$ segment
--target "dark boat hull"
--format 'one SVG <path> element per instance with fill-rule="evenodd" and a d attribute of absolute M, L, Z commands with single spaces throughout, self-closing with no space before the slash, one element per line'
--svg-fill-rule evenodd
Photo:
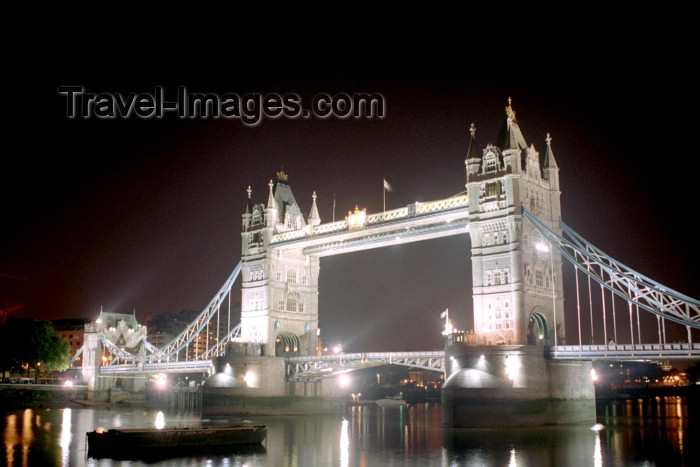
<path fill-rule="evenodd" d="M 140 456 L 146 453 L 153 454 L 157 452 L 206 452 L 210 450 L 218 451 L 234 447 L 253 448 L 262 444 L 266 437 L 268 427 L 261 425 L 244 426 L 185 428 L 143 429 L 112 429 L 105 431 L 95 431 L 86 433 L 86 439 L 89 457 L 109 457 Z"/>

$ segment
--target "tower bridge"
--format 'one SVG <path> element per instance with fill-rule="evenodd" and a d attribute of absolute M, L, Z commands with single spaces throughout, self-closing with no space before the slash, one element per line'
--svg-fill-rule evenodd
<path fill-rule="evenodd" d="M 502 400 L 573 399 L 572 413 L 589 413 L 592 387 L 585 375 L 594 359 L 613 357 L 619 359 L 700 357 L 700 348 L 693 341 L 692 330 L 700 328 L 700 302 L 670 289 L 625 266 L 586 241 L 563 222 L 560 195 L 559 170 L 548 134 L 543 158 L 533 144 L 527 144 L 509 101 L 496 143 L 479 147 L 473 123 L 465 161 L 466 185 L 453 196 L 432 202 L 410 204 L 398 209 L 370 214 L 358 207 L 343 220 L 322 224 L 313 193 L 310 212 L 306 217 L 293 195 L 288 175 L 281 170 L 268 186 L 266 203 L 254 203 L 250 186 L 242 216 L 241 260 L 217 294 L 192 324 L 163 348 L 113 345 L 96 335 L 87 340 L 83 372 L 96 388 L 99 377 L 121 372 L 180 371 L 189 366 L 214 372 L 207 385 L 213 397 L 263 395 L 328 395 L 334 382 L 322 376 L 349 369 L 385 363 L 411 364 L 445 372 L 444 394 L 461 409 L 449 404 L 452 419 L 465 419 L 463 401 L 490 389 L 489 397 Z M 346 354 L 343 362 L 335 356 L 322 356 L 318 306 L 320 257 L 459 234 L 470 236 L 472 281 L 473 333 L 468 343 L 448 334 L 445 347 L 426 356 L 412 355 Z M 565 310 L 563 268 L 572 266 L 576 275 L 575 309 Z M 238 276 L 241 280 L 241 304 L 240 323 L 231 320 L 230 297 Z M 679 347 L 666 341 L 667 326 L 685 326 L 687 342 Z M 656 318 L 657 338 L 652 341 L 642 334 L 640 314 Z M 566 335 L 566 321 L 576 319 L 577 336 Z M 578 291 L 588 283 L 588 305 Z M 594 284 L 600 303 L 593 305 Z M 103 366 L 100 355 L 113 355 Z M 603 334 L 594 336 L 594 328 L 603 328 Z"/>

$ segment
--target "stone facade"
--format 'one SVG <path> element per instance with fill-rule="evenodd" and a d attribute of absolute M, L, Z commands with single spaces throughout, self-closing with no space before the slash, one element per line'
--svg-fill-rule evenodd
<path fill-rule="evenodd" d="M 467 174 L 466 188 L 469 196 L 469 202 L 474 318 L 474 331 L 480 344 L 487 345 L 503 344 L 508 345 L 529 344 L 552 345 L 565 343 L 565 335 L 561 255 L 547 243 L 529 222 L 523 222 L 522 207 L 528 209 L 557 232 L 561 215 L 558 169 L 551 148 L 551 138 L 547 135 L 547 149 L 543 165 L 534 146 L 526 144 L 509 101 L 505 118 L 496 144 L 489 144 L 479 152 L 476 141 L 476 129 L 472 123 L 470 144 L 465 162 Z"/>

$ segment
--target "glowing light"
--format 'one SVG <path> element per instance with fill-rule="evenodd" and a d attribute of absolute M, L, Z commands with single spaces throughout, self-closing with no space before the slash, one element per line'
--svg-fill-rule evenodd
<path fill-rule="evenodd" d="M 340 465 L 343 467 L 347 467 L 349 464 L 349 444 L 348 423 L 348 419 L 343 419 L 341 427 L 340 446 Z"/>
<path fill-rule="evenodd" d="M 516 455 L 516 451 L 514 447 L 511 447 L 511 448 L 510 452 L 509 467 L 515 467 L 517 466 Z"/>
<path fill-rule="evenodd" d="M 66 380 L 63 384 L 64 387 L 71 387 L 73 386 L 73 382 L 70 380 Z"/>
<path fill-rule="evenodd" d="M 70 457 L 70 444 L 72 436 L 71 415 L 72 412 L 70 408 L 63 409 L 59 444 L 61 452 L 62 466 L 68 466 Z"/>
<path fill-rule="evenodd" d="M 156 416 L 155 422 L 154 424 L 156 429 L 161 429 L 165 427 L 165 419 L 163 411 L 159 411 Z"/>
<path fill-rule="evenodd" d="M 166 387 L 167 383 L 167 379 L 163 376 L 161 375 L 156 379 L 155 384 L 158 389 L 163 389 Z"/>
<path fill-rule="evenodd" d="M 257 381 L 257 374 L 251 371 L 249 371 L 244 375 L 244 380 L 247 386 L 252 387 L 256 387 Z"/>
<path fill-rule="evenodd" d="M 341 388 L 345 388 L 349 387 L 351 383 L 351 379 L 349 375 L 346 373 L 342 374 L 338 377 L 338 383 Z"/>
<path fill-rule="evenodd" d="M 443 331 L 442 332 L 443 335 L 451 335 L 454 330 L 453 325 L 452 325 L 450 320 L 447 320 Z"/>
<path fill-rule="evenodd" d="M 520 366 L 520 362 L 518 357 L 513 355 L 509 355 L 511 356 L 506 356 L 505 363 L 505 369 L 507 377 L 512 381 L 514 381 L 518 378 L 519 374 Z"/>
<path fill-rule="evenodd" d="M 602 454 L 602 450 L 599 431 L 596 431 L 596 436 L 593 456 L 594 466 L 597 467 L 603 467 Z"/>
<path fill-rule="evenodd" d="M 542 243 L 537 243 L 535 246 L 536 250 L 540 251 L 541 252 L 549 252 L 549 248 L 546 244 Z"/>
<path fill-rule="evenodd" d="M 598 376 L 596 371 L 594 370 L 596 369 L 591 369 L 591 371 L 590 376 L 592 381 L 594 382 L 598 381 Z"/>
<path fill-rule="evenodd" d="M 366 208 L 361 209 L 356 205 L 354 212 L 348 212 L 347 220 L 349 229 L 353 229 L 360 228 L 364 226 L 366 222 Z"/>

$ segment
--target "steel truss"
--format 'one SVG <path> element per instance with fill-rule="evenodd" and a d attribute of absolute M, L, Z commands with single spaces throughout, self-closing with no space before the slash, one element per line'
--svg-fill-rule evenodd
<path fill-rule="evenodd" d="M 522 213 L 556 250 L 579 270 L 619 297 L 658 317 L 700 330 L 700 302 L 665 286 L 637 272 L 615 260 L 585 240 L 560 220 L 562 235 L 555 231 L 523 207 Z"/>
<path fill-rule="evenodd" d="M 286 376 L 288 380 L 311 380 L 341 372 L 389 364 L 393 364 L 435 371 L 444 372 L 444 351 L 435 351 L 433 352 L 392 352 L 370 353 L 345 353 L 333 355 L 289 357 L 285 359 L 286 369 Z"/>

